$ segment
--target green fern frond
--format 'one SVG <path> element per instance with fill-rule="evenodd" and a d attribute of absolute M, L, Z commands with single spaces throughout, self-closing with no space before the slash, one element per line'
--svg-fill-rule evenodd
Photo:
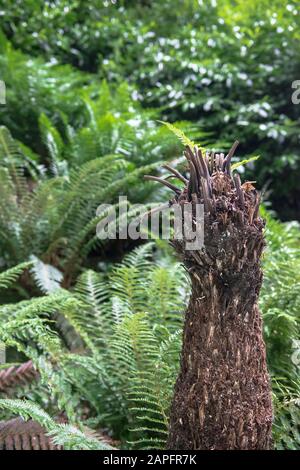
<path fill-rule="evenodd" d="M 88 436 L 77 427 L 66 424 L 58 424 L 40 407 L 33 402 L 22 400 L 12 400 L 0 399 L 0 408 L 8 410 L 12 413 L 20 416 L 26 420 L 31 418 L 40 424 L 49 434 L 52 438 L 54 443 L 61 446 L 66 450 L 112 450 L 111 446 L 92 437 Z"/>
<path fill-rule="evenodd" d="M 231 170 L 233 171 L 240 167 L 241 166 L 247 165 L 250 162 L 252 162 L 257 160 L 261 157 L 259 156 L 254 156 L 247 159 L 245 159 L 239 162 L 237 162 L 231 165 Z"/>
<path fill-rule="evenodd" d="M 63 274 L 55 267 L 50 265 L 43 262 L 35 256 L 31 256 L 32 262 L 31 272 L 38 286 L 43 293 L 50 293 L 60 288 L 60 284 L 63 278 Z"/>
<path fill-rule="evenodd" d="M 0 128 L 0 159 L 4 163 L 6 167 L 9 172 L 10 177 L 14 187 L 15 194 L 19 202 L 23 198 L 26 193 L 27 189 L 27 184 L 26 180 L 24 176 L 24 167 L 23 156 L 16 142 L 12 137 L 9 131 L 6 127 L 2 126 Z"/>
<path fill-rule="evenodd" d="M 152 269 L 149 260 L 152 254 L 153 246 L 150 242 L 136 249 L 125 257 L 122 263 L 114 268 L 110 278 L 111 292 L 113 296 L 118 298 L 127 312 L 134 313 L 145 311 L 146 305 L 144 273 Z"/>
<path fill-rule="evenodd" d="M 48 430 L 52 430 L 55 426 L 54 420 L 43 410 L 38 406 L 34 403 L 28 401 L 20 400 L 0 399 L 0 408 L 4 408 L 8 410 L 12 413 L 21 416 L 25 420 L 30 418 L 36 421 Z"/>
<path fill-rule="evenodd" d="M 113 317 L 106 306 L 109 301 L 109 293 L 103 280 L 97 273 L 91 270 L 88 270 L 80 276 L 75 288 L 75 294 L 86 308 L 86 313 L 85 317 L 82 317 L 81 310 L 73 311 L 73 321 L 76 321 L 76 329 L 91 349 L 94 350 L 97 344 L 98 351 L 109 347 L 109 342 L 112 332 Z"/>
<path fill-rule="evenodd" d="M 61 169 L 65 166 L 62 161 L 64 145 L 62 138 L 57 130 L 52 124 L 48 117 L 43 113 L 39 117 L 39 127 L 41 134 L 42 139 L 48 151 L 49 156 L 51 160 L 51 165 L 54 174 L 61 174 Z"/>
<path fill-rule="evenodd" d="M 74 308 L 78 303 L 75 297 L 71 295 L 67 290 L 59 289 L 50 295 L 34 298 L 16 303 L 7 304 L 0 307 L 0 318 L 2 323 L 5 321 L 9 321 L 13 319 L 20 319 L 35 318 L 40 316 L 45 317 L 50 315 L 61 308 Z"/>
<path fill-rule="evenodd" d="M 6 289 L 11 286 L 23 272 L 31 267 L 33 263 L 31 262 L 24 262 L 12 268 L 1 273 L 0 274 L 0 289 Z"/>
<path fill-rule="evenodd" d="M 166 441 L 165 439 L 154 438 L 148 437 L 150 438 L 145 438 L 128 442 L 133 448 L 141 450 L 161 450 L 165 449 L 165 445 Z"/>

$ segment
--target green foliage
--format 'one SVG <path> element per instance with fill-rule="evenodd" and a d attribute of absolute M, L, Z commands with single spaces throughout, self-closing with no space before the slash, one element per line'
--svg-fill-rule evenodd
<path fill-rule="evenodd" d="M 293 349 L 293 342 L 299 339 L 300 276 L 300 235 L 298 223 L 290 223 L 282 224 L 275 220 L 266 213 L 264 215 L 267 219 L 267 233 L 268 245 L 264 262 L 264 283 L 260 298 L 261 303 L 261 307 L 264 313 L 266 325 L 265 329 L 266 339 L 268 343 L 268 352 L 272 364 L 272 368 L 275 373 L 280 376 L 288 376 L 290 373 L 292 378 L 296 380 L 298 375 L 298 370 L 291 360 Z"/>
<path fill-rule="evenodd" d="M 232 171 L 240 167 L 241 166 L 246 165 L 251 162 L 255 161 L 259 159 L 259 156 L 254 156 L 247 159 L 245 159 L 239 162 L 237 162 L 231 166 L 231 169 Z"/>
<path fill-rule="evenodd" d="M 24 262 L 4 272 L 0 273 L 0 289 L 7 288 L 13 283 L 15 282 L 17 278 L 21 275 L 24 270 L 29 268 L 32 264 L 31 262 Z"/>
<path fill-rule="evenodd" d="M 54 291 L 59 288 L 61 283 L 63 279 L 63 274 L 59 270 L 52 266 L 43 262 L 37 258 L 33 256 L 32 268 L 31 271 L 36 282 L 41 291 L 45 293 L 49 293 Z"/>
<path fill-rule="evenodd" d="M 194 148 L 196 144 L 188 138 L 182 130 L 170 123 L 161 121 L 157 121 L 159 122 L 166 126 L 181 142 L 184 146 L 188 146 L 192 149 Z M 254 156 L 247 159 L 245 159 L 232 165 L 231 168 L 232 171 L 242 166 L 254 161 L 258 160 L 259 156 Z M 206 149 L 198 144 L 198 146 L 204 154 L 206 150 Z"/>
<path fill-rule="evenodd" d="M 299 172 L 298 131 L 299 107 L 292 104 L 292 82 L 297 79 L 299 64 L 298 44 L 299 38 L 299 18 L 296 0 L 277 1 L 257 0 L 250 2 L 224 0 L 209 2 L 190 0 L 167 0 L 163 2 L 141 2 L 119 1 L 115 3 L 96 0 L 89 2 L 60 0 L 56 2 L 6 2 L 3 30 L 14 46 L 32 55 L 43 55 L 46 59 L 69 63 L 85 71 L 95 72 L 112 83 L 128 82 L 136 88 L 135 96 L 146 106 L 157 107 L 164 112 L 163 119 L 171 122 L 184 119 L 195 122 L 221 142 L 230 142 L 240 137 L 242 153 L 258 153 L 264 157 L 255 165 L 255 178 L 249 169 L 250 179 L 257 179 L 261 186 L 272 178 L 273 184 L 272 200 L 276 203 L 276 208 L 286 219 L 299 211 L 299 193 L 298 188 Z"/>
<path fill-rule="evenodd" d="M 81 264 L 93 249 L 103 246 L 103 242 L 96 237 L 96 226 L 106 215 L 106 209 L 96 211 L 101 204 L 109 204 L 118 206 L 118 195 L 127 195 L 134 203 L 137 197 L 139 203 L 145 202 L 154 190 L 153 186 L 143 183 L 141 176 L 156 169 L 156 163 L 139 166 L 119 155 L 104 155 L 87 161 L 70 169 L 65 165 L 64 176 L 57 174 L 47 177 L 42 172 L 34 183 L 25 176 L 26 171 L 21 159 L 16 162 L 14 149 L 15 143 L 6 129 L 2 129 L 2 154 L 0 145 L 0 158 L 5 156 L 5 165 L 0 170 L 1 187 L 0 192 L 0 229 L 1 237 L 0 246 L 4 263 L 8 266 L 27 260 L 33 256 L 38 258 L 43 264 L 36 262 L 34 267 L 36 274 L 44 272 L 40 285 L 43 291 L 47 290 L 45 275 L 61 281 L 59 271 L 63 273 L 65 282 L 69 283 Z M 57 160 L 54 156 L 53 165 L 58 170 Z M 134 216 L 134 210 L 128 217 Z"/>
<path fill-rule="evenodd" d="M 90 270 L 85 272 L 78 281 L 73 295 L 61 290 L 17 304 L 4 305 L 0 310 L 1 327 L 0 338 L 7 345 L 12 345 L 32 359 L 40 372 L 42 385 L 48 387 L 48 408 L 55 399 L 58 409 L 64 410 L 72 423 L 80 422 L 86 402 L 90 409 L 90 421 L 110 428 L 123 444 L 135 448 L 163 447 L 168 429 L 168 413 L 177 371 L 181 339 L 182 314 L 184 309 L 185 293 L 182 289 L 183 273 L 176 265 L 165 266 L 158 262 L 151 261 L 153 246 L 149 244 L 140 247 L 126 257 L 123 263 L 114 267 L 105 282 L 100 275 Z M 86 346 L 80 352 L 70 350 L 64 346 L 63 333 L 57 334 L 53 329 L 51 320 L 58 310 L 72 327 L 74 336 L 79 334 Z M 153 295 L 156 295 L 157 305 L 153 305 Z"/>
<path fill-rule="evenodd" d="M 131 160 L 135 165 L 143 165 L 170 158 L 179 148 L 169 134 L 155 123 L 156 114 L 152 109 L 144 110 L 134 95 L 134 89 L 124 82 L 109 88 L 106 81 L 75 71 L 70 66 L 61 66 L 52 62 L 46 63 L 38 59 L 31 59 L 18 51 L 14 51 L 8 42 L 0 34 L 0 50 L 2 44 L 3 54 L 0 58 L 0 77 L 6 84 L 6 104 L 0 107 L 0 122 L 5 125 L 16 138 L 22 141 L 23 153 L 18 147 L 7 130 L 1 130 L 5 132 L 6 146 L 2 148 L 2 139 L 0 134 L 0 148 L 5 160 L 7 152 L 24 165 L 35 168 L 41 162 L 52 175 L 66 175 L 70 166 L 74 167 L 108 154 L 117 154 Z M 193 126 L 189 123 L 184 122 L 180 124 L 191 134 L 202 135 L 199 126 Z"/>
<path fill-rule="evenodd" d="M 274 434 L 278 448 L 295 449 L 300 449 L 299 426 L 300 420 L 299 393 L 300 389 L 299 376 L 300 353 L 299 355 L 300 325 L 299 319 L 300 297 L 300 234 L 299 225 L 295 223 L 289 223 L 283 224 L 271 218 L 265 210 L 263 214 L 267 221 L 267 236 L 268 244 L 264 264 L 264 282 L 260 297 L 260 304 L 264 319 L 264 330 L 267 347 L 267 356 L 273 383 L 275 413 Z"/>
<path fill-rule="evenodd" d="M 125 257 L 123 262 L 112 267 L 106 275 L 87 270 L 80 277 L 72 293 L 58 289 L 46 296 L 3 306 L 0 310 L 1 327 L 0 338 L 8 345 L 13 345 L 33 360 L 41 375 L 41 385 L 37 387 L 34 400 L 53 414 L 57 410 L 64 410 L 72 426 L 80 426 L 88 405 L 87 425 L 94 427 L 106 427 L 127 448 L 163 448 L 167 437 L 169 409 L 174 384 L 178 371 L 181 344 L 182 316 L 187 300 L 189 286 L 182 268 L 161 252 L 155 253 L 153 244 L 144 244 Z M 298 429 L 299 417 L 299 391 L 298 364 L 293 361 L 293 342 L 299 338 L 299 295 L 298 291 L 299 257 L 295 255 L 299 238 L 299 229 L 297 225 L 281 224 L 268 217 L 268 247 L 264 261 L 265 279 L 260 302 L 264 317 L 269 366 L 272 375 L 275 411 L 274 436 L 277 448 L 299 448 Z M 82 340 L 80 347 L 70 349 L 65 342 L 66 332 Z M 58 312 L 66 320 L 61 330 L 54 332 L 52 321 Z M 279 259 L 284 259 L 288 267 L 283 273 Z M 25 389 L 23 397 L 30 398 L 32 392 Z"/>
<path fill-rule="evenodd" d="M 84 119 L 81 125 L 77 126 L 69 116 L 65 116 L 63 122 L 60 126 L 60 132 L 43 113 L 40 117 L 39 122 L 41 134 L 46 148 L 52 171 L 56 174 L 66 174 L 66 167 L 76 166 L 106 155 L 113 154 L 130 160 L 134 164 L 138 166 L 152 163 L 171 156 L 178 151 L 179 147 L 166 131 L 157 126 L 153 118 L 155 114 L 150 110 L 143 110 L 137 102 L 132 99 L 131 91 L 127 84 L 122 83 L 113 89 L 109 88 L 106 82 L 102 81 L 97 92 L 91 95 L 91 90 L 84 90 L 80 92 L 83 115 Z M 205 137 L 204 133 L 188 124 L 183 122 L 178 124 L 192 133 Z"/>
<path fill-rule="evenodd" d="M 193 149 L 195 145 L 195 143 L 188 138 L 183 131 L 179 129 L 175 126 L 170 123 L 161 121 L 159 121 L 160 123 L 164 125 L 172 132 L 173 132 L 182 143 L 183 145 L 188 146 Z"/>
<path fill-rule="evenodd" d="M 86 435 L 83 423 L 93 428 L 104 427 L 119 440 L 121 446 L 132 448 L 162 448 L 166 439 L 170 401 L 178 366 L 183 313 L 188 285 L 181 267 L 151 244 L 143 245 L 126 256 L 121 263 L 110 265 L 112 258 L 119 258 L 129 247 L 124 244 L 100 241 L 96 236 L 96 226 L 105 217 L 105 211 L 95 212 L 99 205 L 108 203 L 118 209 L 118 195 L 129 196 L 130 218 L 136 215 L 132 204 L 159 201 L 163 193 L 141 177 L 155 171 L 160 162 L 176 159 L 184 146 L 198 142 L 208 149 L 213 138 L 218 150 L 227 151 L 228 143 L 238 138 L 241 143 L 231 168 L 242 171 L 260 187 L 270 184 L 270 198 L 276 211 L 286 220 L 299 214 L 299 107 L 291 103 L 292 85 L 299 68 L 299 18 L 296 1 L 263 0 L 206 2 L 195 0 L 167 0 L 160 2 L 121 0 L 117 2 L 69 0 L 23 2 L 8 0 L 0 2 L 1 29 L 0 36 L 0 78 L 6 84 L 6 105 L 0 105 L 0 297 L 0 340 L 6 344 L 9 363 L 32 359 L 40 374 L 40 382 L 16 388 L 12 396 L 29 401 L 0 402 L 2 419 L 15 413 L 36 419 L 52 433 L 56 442 L 69 449 L 101 449 L 102 443 Z M 299 366 L 298 362 L 300 281 L 299 228 L 295 223 L 281 224 L 266 212 L 268 246 L 264 262 L 264 281 L 260 302 L 264 320 L 269 366 L 272 378 L 276 416 L 273 432 L 278 449 L 299 449 Z M 50 417 L 65 412 L 69 423 L 60 426 Z M 240 161 L 239 152 L 250 157 Z M 164 121 L 164 127 L 156 122 L 158 118 Z"/>
<path fill-rule="evenodd" d="M 292 391 L 280 386 L 276 388 L 277 395 L 274 396 L 274 401 L 276 417 L 273 429 L 273 433 L 276 444 L 276 448 L 279 450 L 300 450 L 300 437 L 299 433 L 300 419 L 299 383 L 296 390 L 297 385 L 294 386 L 295 391 Z"/>
<path fill-rule="evenodd" d="M 0 75 L 6 86 L 6 104 L 0 107 L 1 123 L 8 127 L 15 137 L 39 153 L 42 151 L 41 142 L 38 127 L 38 120 L 41 113 L 51 115 L 56 123 L 60 122 L 64 114 L 71 115 L 74 121 L 80 122 L 81 104 L 79 95 L 76 87 L 84 87 L 89 81 L 89 77 L 78 73 L 69 66 L 60 66 L 54 62 L 45 64 L 42 60 L 25 56 L 19 51 L 14 50 L 0 33 Z"/>
<path fill-rule="evenodd" d="M 102 443 L 97 439 L 87 435 L 82 431 L 74 426 L 61 424 L 56 423 L 45 411 L 35 404 L 28 401 L 16 400 L 8 400 L 2 399 L 0 402 L 0 408 L 9 409 L 13 414 L 17 414 L 24 418 L 25 420 L 29 418 L 33 419 L 46 429 L 53 440 L 54 444 L 63 446 L 65 450 L 108 450 L 113 448 L 106 443 Z"/>

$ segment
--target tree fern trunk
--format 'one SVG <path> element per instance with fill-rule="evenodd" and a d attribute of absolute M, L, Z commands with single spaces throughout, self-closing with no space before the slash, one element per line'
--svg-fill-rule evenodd
<path fill-rule="evenodd" d="M 180 195 L 175 188 L 175 197 L 170 203 L 183 205 L 188 202 L 205 204 L 204 226 L 204 247 L 197 251 L 186 250 L 185 240 L 173 240 L 172 244 L 180 255 L 191 278 L 192 291 L 185 319 L 180 372 L 176 383 L 170 418 L 170 428 L 167 448 L 172 449 L 271 449 L 272 408 L 269 378 L 266 363 L 265 347 L 262 335 L 262 322 L 257 303 L 262 280 L 260 260 L 264 245 L 263 229 L 264 223 L 258 214 L 259 198 L 255 189 L 250 183 L 240 184 L 239 176 L 231 177 L 230 161 L 237 143 L 235 143 L 226 158 L 222 154 L 206 158 L 196 147 L 194 152 L 187 148 L 186 155 L 190 168 L 190 178 Z"/>
<path fill-rule="evenodd" d="M 233 300 L 228 302 L 226 288 L 219 286 L 203 299 L 203 286 L 194 279 L 192 295 L 186 315 L 180 373 L 175 388 L 175 394 L 172 405 L 168 448 L 173 449 L 269 449 L 271 445 L 272 410 L 271 405 L 269 380 L 265 358 L 265 348 L 262 336 L 260 313 L 256 304 L 248 303 L 245 311 L 245 298 L 237 293 Z M 212 276 L 212 283 L 217 280 Z M 212 287 L 207 283 L 207 289 Z"/>

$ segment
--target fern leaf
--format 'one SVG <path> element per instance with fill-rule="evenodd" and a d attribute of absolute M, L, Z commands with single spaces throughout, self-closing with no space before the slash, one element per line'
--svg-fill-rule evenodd
<path fill-rule="evenodd" d="M 49 431 L 49 436 L 51 436 L 55 444 L 59 446 L 63 446 L 67 450 L 92 450 L 96 451 L 103 450 L 113 450 L 114 448 L 105 441 L 101 441 L 96 438 L 92 436 L 88 435 L 76 427 L 71 425 L 65 424 L 55 425 L 55 427 Z"/>
<path fill-rule="evenodd" d="M 61 173 L 61 168 L 65 167 L 65 162 L 62 161 L 62 156 L 64 144 L 60 135 L 56 128 L 52 124 L 48 117 L 43 113 L 39 116 L 39 126 L 42 138 L 43 141 L 48 151 L 49 156 L 51 160 L 51 164 L 53 171 L 56 175 Z"/>
<path fill-rule="evenodd" d="M 22 418 L 26 420 L 31 418 L 42 426 L 49 434 L 52 438 L 53 442 L 58 446 L 62 446 L 67 450 L 104 450 L 112 449 L 111 446 L 94 438 L 88 436 L 74 426 L 56 423 L 44 410 L 34 403 L 23 400 L 12 400 L 2 399 L 0 402 L 0 408 L 4 408 L 15 414 L 19 414 Z"/>
<path fill-rule="evenodd" d="M 192 150 L 197 144 L 188 138 L 183 131 L 172 124 L 167 122 L 161 121 L 158 120 L 158 122 L 166 126 L 173 134 L 177 136 L 177 137 L 181 142 L 184 146 L 189 146 Z M 198 145 L 198 146 L 204 154 L 206 151 L 205 147 Z"/>
<path fill-rule="evenodd" d="M 254 156 L 247 159 L 245 159 L 239 162 L 237 162 L 231 165 L 231 169 L 232 171 L 235 170 L 241 166 L 243 166 L 249 163 L 250 162 L 258 160 L 261 157 L 259 156 Z"/>
<path fill-rule="evenodd" d="M 51 438 L 46 435 L 44 427 L 39 424 L 38 422 L 31 419 L 27 421 L 19 417 L 20 418 L 15 418 L 8 421 L 0 422 L 0 450 L 61 450 L 62 446 L 56 446 L 53 442 Z"/>
<path fill-rule="evenodd" d="M 166 126 L 172 133 L 176 135 L 178 139 L 182 142 L 183 145 L 188 146 L 192 149 L 194 148 L 195 144 L 195 143 L 188 138 L 183 131 L 177 128 L 177 127 L 172 124 L 168 122 L 160 121 L 158 119 L 158 122 Z"/>
<path fill-rule="evenodd" d="M 31 360 L 24 363 L 19 366 L 9 366 L 9 364 L 6 364 L 6 368 L 0 369 L 0 392 L 7 394 L 10 390 L 19 386 L 19 385 L 23 385 L 36 379 L 39 375 L 37 371 L 34 367 Z"/>

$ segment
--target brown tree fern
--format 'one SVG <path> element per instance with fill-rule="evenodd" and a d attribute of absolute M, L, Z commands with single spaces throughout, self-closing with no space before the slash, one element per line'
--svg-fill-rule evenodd
<path fill-rule="evenodd" d="M 62 447 L 54 444 L 52 440 L 47 434 L 45 429 L 40 424 L 33 420 L 25 421 L 20 417 L 5 421 L 0 421 L 0 450 L 62 450 Z"/>
<path fill-rule="evenodd" d="M 236 141 L 227 155 L 210 153 L 203 155 L 200 149 L 187 147 L 185 153 L 189 168 L 189 179 L 185 177 L 172 168 L 168 167 L 174 178 L 179 178 L 184 184 L 183 190 L 163 178 L 145 177 L 157 180 L 174 191 L 176 196 L 170 201 L 170 206 L 200 203 L 204 205 L 204 247 L 196 251 L 186 249 L 186 240 L 173 239 L 171 243 L 179 254 L 191 279 L 191 296 L 185 316 L 180 372 L 177 379 L 170 416 L 170 427 L 167 447 L 171 449 L 271 449 L 272 408 L 269 375 L 267 370 L 265 348 L 262 332 L 262 322 L 257 303 L 262 280 L 262 273 L 260 261 L 264 246 L 264 222 L 259 215 L 260 196 L 250 181 L 241 185 L 239 174 L 232 175 L 231 160 L 238 143 Z"/>
<path fill-rule="evenodd" d="M 0 393 L 4 393 L 8 396 L 17 387 L 26 385 L 39 378 L 39 372 L 35 369 L 31 360 L 30 360 L 22 364 L 15 366 L 16 365 L 6 367 L 0 370 Z"/>

